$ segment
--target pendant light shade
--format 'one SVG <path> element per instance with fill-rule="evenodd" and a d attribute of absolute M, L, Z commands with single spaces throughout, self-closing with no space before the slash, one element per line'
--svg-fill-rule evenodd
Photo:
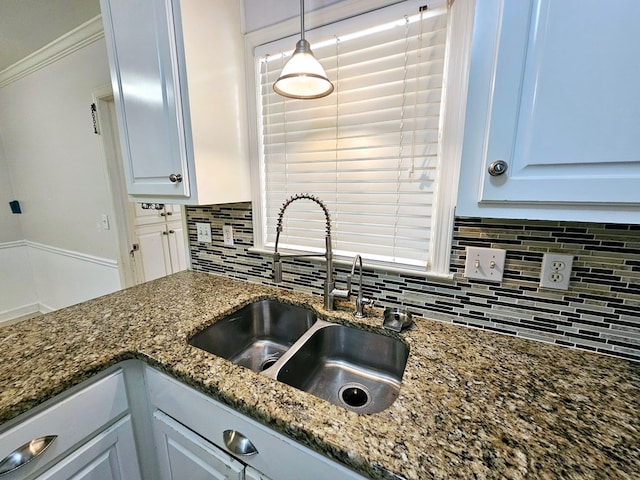
<path fill-rule="evenodd" d="M 274 92 L 286 97 L 298 99 L 311 99 L 320 98 L 328 95 L 333 92 L 334 86 L 328 78 L 324 69 L 312 53 L 309 42 L 305 39 L 304 24 L 304 0 L 301 0 L 301 39 L 297 42 L 295 51 L 292 56 L 285 65 L 279 77 L 273 85 Z"/>

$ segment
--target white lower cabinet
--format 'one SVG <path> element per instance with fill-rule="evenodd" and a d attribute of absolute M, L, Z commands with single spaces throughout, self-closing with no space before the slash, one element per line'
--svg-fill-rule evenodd
<path fill-rule="evenodd" d="M 128 415 L 65 458 L 43 474 L 37 477 L 38 480 L 140 480 L 140 476 L 137 459 L 131 419 Z M 186 479 L 192 477 L 181 477 Z"/>
<path fill-rule="evenodd" d="M 16 461 L 14 469 L 2 475 L 2 480 L 68 480 L 137 480 L 141 478 L 126 390 L 123 370 L 119 369 L 91 381 L 59 396 L 21 418 L 19 422 L 8 426 L 0 425 L 0 471 L 9 464 L 2 460 L 11 458 Z M 40 443 L 38 439 L 44 437 L 54 438 L 52 442 L 31 460 L 20 465 L 18 461 L 24 453 Z"/>
<path fill-rule="evenodd" d="M 186 249 L 183 226 L 181 221 L 174 221 L 165 223 L 144 225 L 136 228 L 135 233 L 136 242 L 139 248 L 135 257 L 139 268 L 137 268 L 138 280 L 141 283 L 182 271 L 187 268 L 186 257 Z"/>
<path fill-rule="evenodd" d="M 157 409 L 153 414 L 153 430 L 162 480 L 181 480 L 185 479 L 196 480 L 218 479 L 243 480 L 244 465 L 217 447 L 188 429 Z"/>
<path fill-rule="evenodd" d="M 182 213 L 180 205 L 165 204 L 159 205 L 155 208 L 143 209 L 141 203 L 131 203 L 130 210 L 134 227 L 135 245 L 133 251 L 136 267 L 136 281 L 142 283 L 187 269 L 187 259 L 186 255 L 187 245 L 182 218 Z"/>
<path fill-rule="evenodd" d="M 301 479 L 310 480 L 365 480 L 362 476 L 322 455 L 315 452 L 162 373 L 135 360 L 129 360 L 55 398 L 0 427 L 0 472 L 15 460 L 25 459 L 16 453 L 22 448 L 23 454 L 38 443 L 37 439 L 46 436 L 55 437 L 48 447 L 30 461 L 0 476 L 4 480 L 287 480 Z"/>
<path fill-rule="evenodd" d="M 166 443 L 174 438 L 189 439 L 188 448 L 181 442 L 181 456 L 202 461 L 204 457 L 194 453 L 202 451 L 216 452 L 215 462 L 208 465 L 215 471 L 220 460 L 219 453 L 225 454 L 224 458 L 236 458 L 246 465 L 245 477 L 254 480 L 294 480 L 303 478 L 307 480 L 320 480 L 363 479 L 364 477 L 276 432 L 197 391 L 147 366 L 146 379 L 151 407 L 154 411 L 154 430 L 159 430 L 159 419 L 169 424 L 171 437 L 167 436 L 167 425 L 162 425 L 162 435 L 154 434 L 156 438 L 156 448 L 165 459 L 160 461 L 162 467 L 168 457 Z M 231 441 L 228 446 L 225 441 L 225 431 L 242 440 L 241 445 L 249 441 L 256 452 L 246 455 L 239 452 Z M 214 478 L 218 477 L 172 476 L 170 471 L 164 478 Z M 179 431 L 183 436 L 175 437 Z"/>
<path fill-rule="evenodd" d="M 167 204 L 154 205 L 153 208 L 142 208 L 142 203 L 131 203 L 130 208 L 130 215 L 133 225 L 135 238 L 133 252 L 136 268 L 136 281 L 142 283 L 187 269 L 187 244 L 182 218 L 182 210 L 179 205 Z"/>

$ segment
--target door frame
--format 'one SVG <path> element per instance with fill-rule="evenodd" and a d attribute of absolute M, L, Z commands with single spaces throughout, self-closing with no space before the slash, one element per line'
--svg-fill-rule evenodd
<path fill-rule="evenodd" d="M 111 199 L 113 218 L 111 223 L 117 240 L 117 253 L 118 269 L 122 288 L 127 288 L 138 284 L 136 273 L 135 257 L 131 254 L 133 243 L 133 227 L 130 217 L 130 210 L 124 175 L 117 125 L 115 118 L 115 106 L 112 88 L 110 84 L 96 89 L 92 92 L 93 102 L 96 106 L 95 119 L 96 132 L 99 137 L 101 155 L 107 181 L 108 192 Z"/>

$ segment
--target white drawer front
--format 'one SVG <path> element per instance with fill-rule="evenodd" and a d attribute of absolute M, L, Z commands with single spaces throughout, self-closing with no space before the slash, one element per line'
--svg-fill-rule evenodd
<path fill-rule="evenodd" d="M 16 450 L 36 438 L 49 435 L 58 436 L 43 453 L 25 465 L 3 476 L 2 480 L 23 479 L 46 466 L 95 433 L 127 411 L 128 406 L 122 370 L 119 370 L 65 398 L 0 434 L 0 461 Z"/>

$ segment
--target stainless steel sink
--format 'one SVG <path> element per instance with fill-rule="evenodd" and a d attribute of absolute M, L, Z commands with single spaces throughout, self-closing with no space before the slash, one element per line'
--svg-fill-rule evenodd
<path fill-rule="evenodd" d="M 357 412 L 370 414 L 384 410 L 392 404 L 398 396 L 409 351 L 408 347 L 398 339 L 341 325 L 324 323 L 317 329 L 302 344 L 283 359 L 275 374 L 275 379 L 324 399 L 332 403 Z"/>
<path fill-rule="evenodd" d="M 355 412 L 366 414 L 379 412 L 390 406 L 398 396 L 410 348 L 397 338 L 345 326 L 318 319 L 312 310 L 270 299 L 252 303 L 229 315 L 188 339 L 190 344 L 243 366 Z"/>
<path fill-rule="evenodd" d="M 265 299 L 250 304 L 231 314 L 190 338 L 189 344 L 229 360 L 234 363 L 259 372 L 273 365 L 316 321 L 316 315 L 312 310 L 271 299 Z"/>

